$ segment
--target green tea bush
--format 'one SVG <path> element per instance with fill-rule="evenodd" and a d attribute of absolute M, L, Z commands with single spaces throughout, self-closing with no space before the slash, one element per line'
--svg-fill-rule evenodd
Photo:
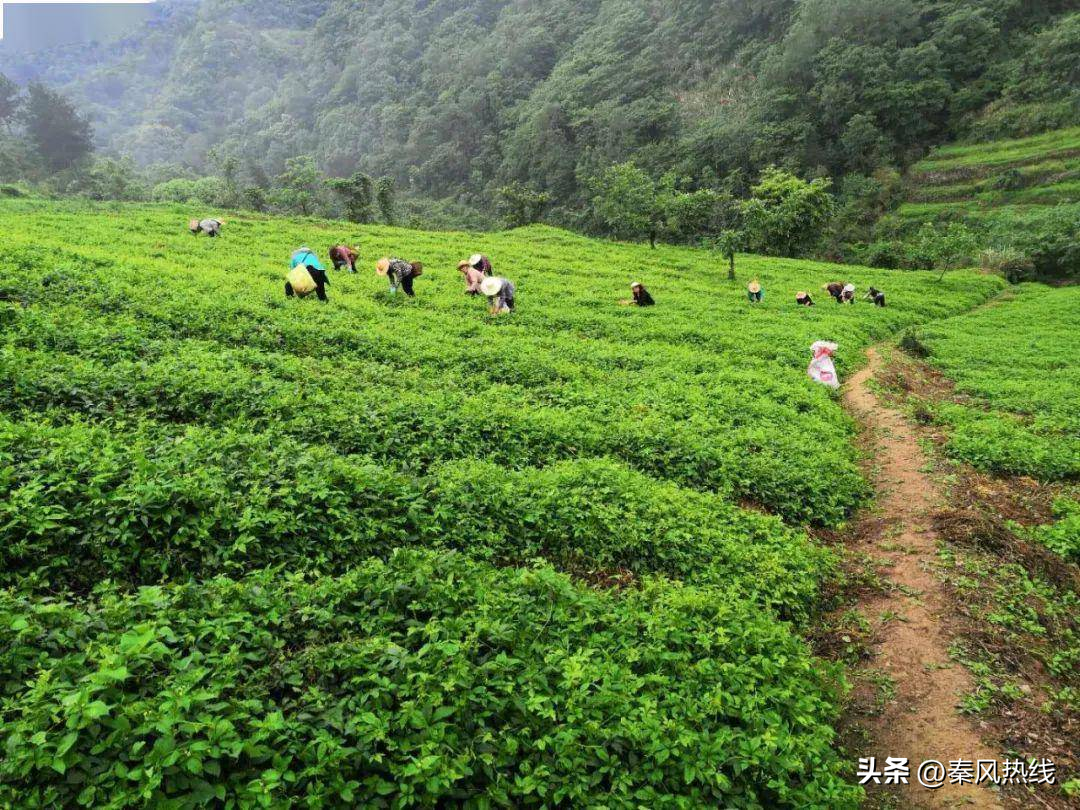
<path fill-rule="evenodd" d="M 1075 359 L 1080 353 L 1080 288 L 1055 289 L 1027 283 L 1016 288 L 1016 299 L 923 328 L 922 339 L 931 350 L 931 361 L 957 383 L 957 391 L 972 398 L 969 404 L 949 404 L 939 408 L 937 414 L 950 428 L 948 449 L 951 454 L 984 470 L 1001 473 L 1028 475 L 1047 481 L 1074 479 L 1080 475 L 1080 380 Z"/>
<path fill-rule="evenodd" d="M 700 584 L 715 584 L 776 609 L 784 617 L 805 619 L 816 602 L 818 584 L 831 570 L 832 556 L 774 518 L 740 510 L 718 497 L 661 483 L 607 460 L 566 461 L 542 470 L 509 471 L 491 463 L 472 460 L 436 466 L 427 478 L 414 478 L 360 457 L 339 455 L 326 447 L 231 430 L 192 428 L 176 434 L 144 424 L 118 438 L 107 430 L 78 423 L 58 427 L 0 421 L 0 484 L 10 495 L 0 505 L 0 584 L 51 591 L 66 587 L 86 594 L 102 579 L 137 585 L 245 572 L 271 565 L 294 570 L 341 572 L 371 556 L 385 557 L 400 545 L 445 546 L 504 566 L 541 557 L 580 575 L 627 572 L 637 577 L 658 573 Z"/>
<path fill-rule="evenodd" d="M 486 457 L 511 466 L 535 465 L 559 458 L 612 455 L 648 474 L 762 505 L 793 520 L 829 524 L 841 521 L 865 493 L 846 434 L 851 427 L 826 393 L 805 384 L 806 347 L 824 334 L 852 347 L 922 317 L 947 311 L 986 294 L 991 285 L 956 281 L 953 299 L 914 292 L 929 279 L 898 275 L 892 284 L 910 286 L 914 294 L 887 311 L 843 310 L 794 311 L 777 285 L 768 310 L 748 311 L 740 297 L 701 272 L 667 291 L 663 275 L 648 283 L 669 298 L 654 312 L 631 311 L 611 305 L 643 256 L 640 247 L 608 246 L 545 229 L 484 238 L 502 244 L 510 266 L 532 267 L 531 280 L 509 270 L 535 302 L 508 322 L 487 324 L 463 294 L 456 276 L 424 278 L 432 294 L 397 307 L 356 288 L 378 282 L 372 276 L 340 277 L 330 307 L 314 310 L 279 294 L 281 255 L 325 226 L 313 224 L 293 237 L 243 219 L 230 220 L 223 240 L 193 240 L 181 227 L 188 212 L 129 208 L 135 222 L 104 220 L 89 228 L 85 211 L 40 213 L 45 234 L 60 222 L 73 239 L 58 240 L 54 255 L 12 244 L 3 261 L 33 266 L 17 293 L 33 306 L 4 314 L 14 324 L 8 345 L 28 351 L 4 361 L 14 408 L 73 410 L 217 425 L 230 418 L 282 423 L 302 441 L 313 431 L 307 413 L 319 412 L 320 431 L 338 450 L 423 468 L 444 458 Z M 828 281 L 836 270 L 800 262 L 770 262 L 778 285 L 811 286 L 808 272 Z M 455 234 L 433 243 L 428 235 L 408 234 L 452 265 L 458 253 L 469 253 L 476 241 Z M 581 277 L 594 291 L 568 296 L 557 274 L 576 257 L 588 257 L 590 270 Z M 647 255 L 649 261 L 703 261 L 709 254 L 664 247 Z M 368 228 L 375 241 L 407 232 Z M 377 242 L 370 255 L 395 250 Z M 269 252 L 265 243 L 271 234 L 280 246 Z"/>
<path fill-rule="evenodd" d="M 1035 528 L 1029 532 L 1031 536 L 1070 562 L 1080 564 L 1080 502 L 1066 498 L 1061 498 L 1054 503 L 1054 514 L 1056 522 Z"/>
<path fill-rule="evenodd" d="M 706 591 L 654 583 L 619 598 L 581 588 L 548 569 L 493 569 L 450 555 L 399 553 L 385 563 L 370 561 L 338 579 L 267 575 L 188 586 L 148 588 L 127 596 L 104 591 L 89 605 L 0 594 L 0 688 L 3 698 L 0 800 L 23 807 L 151 805 L 185 807 L 212 802 L 241 807 L 296 804 L 327 807 L 363 806 L 856 807 L 860 790 L 843 784 L 826 719 L 834 713 L 832 688 L 785 626 L 749 606 Z"/>
<path fill-rule="evenodd" d="M 835 561 L 800 527 L 841 524 L 866 495 L 848 419 L 834 394 L 805 377 L 811 342 L 836 340 L 840 373 L 851 373 L 868 343 L 977 305 L 1003 286 L 1002 280 L 958 271 L 945 277 L 754 257 L 740 258 L 739 271 L 762 279 L 767 299 L 753 308 L 708 251 L 601 243 L 543 226 L 481 236 L 228 214 L 221 239 L 193 238 L 185 223 L 206 208 L 26 200 L 0 200 L 0 484 L 0 735 L 0 805 L 467 806 L 847 807 L 857 801 L 832 750 L 833 684 L 796 636 L 813 617 Z M 290 252 L 305 243 L 322 252 L 336 241 L 360 246 L 361 274 L 331 274 L 329 303 L 284 298 L 284 272 Z M 518 312 L 496 320 L 465 293 L 455 263 L 480 249 L 519 287 Z M 887 289 L 891 307 L 794 306 L 794 293 L 840 279 Z M 415 300 L 390 297 L 371 260 L 391 254 L 425 261 Z M 648 310 L 617 306 L 635 277 L 648 284 L 659 304 Z"/>

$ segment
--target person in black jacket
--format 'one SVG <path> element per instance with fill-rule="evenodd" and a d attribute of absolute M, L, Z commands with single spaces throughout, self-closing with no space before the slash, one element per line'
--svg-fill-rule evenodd
<path fill-rule="evenodd" d="M 869 287 L 866 299 L 872 301 L 876 307 L 885 307 L 886 305 L 885 294 L 873 287 Z"/>
<path fill-rule="evenodd" d="M 632 306 L 646 307 L 655 305 L 654 299 L 641 282 L 633 282 L 631 285 L 632 299 L 619 302 L 625 305 Z"/>

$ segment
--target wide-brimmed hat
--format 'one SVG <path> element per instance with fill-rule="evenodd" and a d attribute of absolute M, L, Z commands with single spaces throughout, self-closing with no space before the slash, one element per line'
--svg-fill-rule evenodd
<path fill-rule="evenodd" d="M 189 220 L 188 226 L 190 230 L 194 231 L 198 229 L 200 224 L 200 221 L 196 219 L 191 219 L 193 220 Z"/>
<path fill-rule="evenodd" d="M 469 260 L 462 260 L 457 266 L 458 270 L 465 270 L 471 266 Z"/>
<path fill-rule="evenodd" d="M 496 277 L 486 277 L 481 283 L 480 287 L 483 294 L 490 297 L 498 294 L 502 287 L 503 279 Z"/>
<path fill-rule="evenodd" d="M 473 254 L 468 261 L 468 265 L 475 267 L 481 264 L 483 260 L 483 256 L 480 254 Z"/>
<path fill-rule="evenodd" d="M 796 299 L 801 299 L 809 297 L 808 292 L 804 291 L 799 291 L 795 294 Z"/>
<path fill-rule="evenodd" d="M 844 285 L 843 292 L 854 292 L 856 289 L 855 284 L 849 283 Z"/>
<path fill-rule="evenodd" d="M 390 267 L 390 259 L 387 257 L 383 257 L 376 262 L 376 271 L 378 275 L 383 276 L 387 275 Z"/>
<path fill-rule="evenodd" d="M 757 293 L 761 291 L 761 284 L 756 280 L 751 282 L 748 287 L 749 292 L 753 293 Z"/>
<path fill-rule="evenodd" d="M 633 289 L 641 287 L 642 289 L 644 285 L 640 282 L 639 281 L 635 281 L 631 283 L 630 288 Z"/>

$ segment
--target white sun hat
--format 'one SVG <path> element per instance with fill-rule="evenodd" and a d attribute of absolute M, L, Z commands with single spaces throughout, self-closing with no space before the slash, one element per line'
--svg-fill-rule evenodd
<path fill-rule="evenodd" d="M 633 289 L 639 287 L 643 287 L 642 283 L 638 281 L 635 281 L 631 283 L 630 288 Z"/>
<path fill-rule="evenodd" d="M 469 262 L 470 266 L 476 267 L 478 265 L 482 262 L 483 258 L 482 254 L 474 254 L 470 257 Z"/>
<path fill-rule="evenodd" d="M 496 295 L 501 291 L 503 283 L 503 279 L 496 277 L 486 277 L 481 283 L 480 287 L 483 294 L 490 297 Z"/>

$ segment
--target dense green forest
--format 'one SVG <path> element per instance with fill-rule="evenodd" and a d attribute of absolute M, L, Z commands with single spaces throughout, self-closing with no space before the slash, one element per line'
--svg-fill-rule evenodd
<path fill-rule="evenodd" d="M 0 69 L 21 84 L 37 80 L 64 91 L 92 121 L 100 147 L 145 168 L 147 184 L 213 174 L 242 189 L 263 189 L 271 200 L 273 180 L 297 169 L 296 158 L 308 155 L 325 175 L 383 177 L 427 224 L 487 225 L 497 213 L 512 220 L 536 218 L 590 232 L 626 236 L 594 206 L 598 176 L 629 160 L 655 182 L 679 192 L 713 190 L 716 209 L 694 233 L 727 228 L 734 217 L 722 202 L 746 196 L 764 168 L 774 165 L 805 179 L 830 177 L 838 211 L 814 252 L 834 258 L 868 258 L 862 246 L 880 238 L 870 226 L 901 201 L 899 174 L 939 143 L 1031 135 L 1080 122 L 1080 15 L 1069 0 L 978 0 L 962 3 L 925 0 L 699 0 L 667 4 L 644 0 L 437 0 L 433 2 L 314 0 L 164 0 L 151 21 L 122 41 L 0 59 Z M 340 214 L 342 201 L 323 183 L 310 187 L 312 207 Z M 910 255 L 892 263 L 919 265 Z M 687 236 L 676 222 L 670 237 Z"/>

